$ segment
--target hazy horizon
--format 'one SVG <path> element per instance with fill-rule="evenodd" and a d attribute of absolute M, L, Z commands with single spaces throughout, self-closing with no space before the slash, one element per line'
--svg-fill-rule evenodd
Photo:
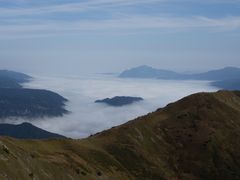
<path fill-rule="evenodd" d="M 240 179 L 240 97 L 240 0 L 0 0 L 0 166 L 0 179 L 125 179 Z"/>
<path fill-rule="evenodd" d="M 147 1 L 137 0 L 86 0 L 82 1 L 72 0 L 68 1 L 64 0 L 57 1 L 53 0 L 0 0 L 0 59 L 1 69 L 7 69 L 24 72 L 31 74 L 62 75 L 75 75 L 110 72 L 120 72 L 125 69 L 145 64 L 157 68 L 179 71 L 203 71 L 230 66 L 240 67 L 240 0 L 205 0 L 201 1 L 193 0 L 174 1 L 152 0 Z"/>
<path fill-rule="evenodd" d="M 52 131 L 73 137 L 83 136 L 121 124 L 140 115 L 150 112 L 170 102 L 195 92 L 217 90 L 206 82 L 184 81 L 175 81 L 119 79 L 115 76 L 103 76 L 97 73 L 120 73 L 124 70 L 143 65 L 147 65 L 159 69 L 165 69 L 180 72 L 192 73 L 218 69 L 230 66 L 240 67 L 240 0 L 185 0 L 181 1 L 171 0 L 167 1 L 163 0 L 85 0 L 81 1 L 73 0 L 0 0 L 0 69 L 12 70 L 25 73 L 37 78 L 29 83 L 26 87 L 52 90 L 69 99 L 66 108 L 75 113 L 63 117 L 44 120 L 34 121 L 32 123 L 47 130 Z M 110 107 L 103 107 L 92 102 L 99 98 L 105 98 L 116 95 L 139 96 L 147 99 L 143 102 L 138 104 L 117 109 Z M 84 123 L 82 128 L 75 128 L 80 124 Z M 60 126 L 55 126 L 57 118 Z M 72 120 L 70 124 L 66 124 L 67 120 Z M 95 117 L 101 117 L 97 121 Z"/>

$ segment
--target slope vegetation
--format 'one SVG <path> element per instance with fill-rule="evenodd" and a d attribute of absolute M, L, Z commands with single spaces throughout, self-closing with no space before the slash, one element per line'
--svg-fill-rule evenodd
<path fill-rule="evenodd" d="M 189 96 L 145 116 L 136 119 L 125 124 L 97 134 L 88 138 L 80 140 L 63 139 L 59 140 L 29 141 L 18 140 L 4 137 L 0 138 L 1 143 L 0 154 L 0 179 L 92 179 L 181 179 L 185 180 L 204 179 L 240 179 L 240 92 L 220 91 L 216 93 L 200 93 Z"/>

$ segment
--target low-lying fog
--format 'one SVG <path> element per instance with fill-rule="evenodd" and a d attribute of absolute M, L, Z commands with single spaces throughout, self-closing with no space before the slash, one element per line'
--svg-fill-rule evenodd
<path fill-rule="evenodd" d="M 26 84 L 25 87 L 32 88 L 47 89 L 58 93 L 68 99 L 69 101 L 66 108 L 73 113 L 63 117 L 55 118 L 50 118 L 31 120 L 31 123 L 46 130 L 74 138 L 81 138 L 126 122 L 136 117 L 143 115 L 176 100 L 192 93 L 203 91 L 214 91 L 217 89 L 210 86 L 208 82 L 198 81 L 175 81 L 131 79 L 122 79 L 101 75 L 94 78 L 63 78 L 37 77 L 31 82 Z M 95 100 L 114 96 L 138 96 L 144 98 L 144 101 L 130 105 L 121 107 L 111 107 L 107 105 L 94 103 Z M 18 120 L 14 123 L 18 123 L 21 121 L 30 121 L 28 120 Z"/>

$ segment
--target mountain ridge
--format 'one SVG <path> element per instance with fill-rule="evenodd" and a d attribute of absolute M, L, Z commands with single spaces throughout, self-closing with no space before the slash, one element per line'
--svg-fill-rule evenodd
<path fill-rule="evenodd" d="M 0 124 L 0 136 L 8 136 L 13 138 L 22 139 L 43 139 L 60 138 L 67 138 L 63 136 L 58 134 L 52 133 L 49 132 L 32 125 L 32 124 L 25 122 L 24 123 L 18 124 L 16 125 L 4 123 L 5 124 Z"/>
<path fill-rule="evenodd" d="M 153 78 L 157 79 L 176 80 L 207 80 L 216 81 L 229 79 L 233 79 L 239 76 L 240 76 L 240 68 L 234 67 L 226 67 L 221 69 L 211 70 L 201 73 L 191 73 L 193 74 L 178 73 L 173 71 L 162 69 L 153 68 L 149 66 L 143 65 L 144 66 L 139 66 L 134 68 L 123 71 L 119 76 L 121 78 Z"/>
<path fill-rule="evenodd" d="M 180 74 L 173 71 L 162 69 L 157 69 L 146 65 L 142 65 L 131 69 L 126 70 L 121 73 L 120 73 L 119 77 L 124 78 L 156 78 L 169 79 L 176 78 L 181 75 Z"/>
<path fill-rule="evenodd" d="M 22 83 L 29 82 L 32 78 L 32 77 L 26 74 L 18 72 L 7 70 L 0 70 L 0 77 L 2 78 L 6 78 L 11 79 L 17 82 L 18 83 Z"/>
<path fill-rule="evenodd" d="M 96 134 L 87 138 L 79 140 L 57 140 L 35 141 L 23 141 L 0 137 L 3 147 L 1 151 L 2 155 L 0 159 L 7 159 L 0 161 L 0 177 L 24 179 L 32 178 L 39 179 L 107 179 L 181 179 L 185 180 L 200 179 L 240 179 L 240 110 L 240 91 L 220 91 L 215 93 L 199 93 L 188 96 L 178 101 L 156 111 L 128 122 L 124 124 Z M 9 155 L 4 149 L 8 148 Z M 17 173 L 14 169 L 18 169 Z"/>

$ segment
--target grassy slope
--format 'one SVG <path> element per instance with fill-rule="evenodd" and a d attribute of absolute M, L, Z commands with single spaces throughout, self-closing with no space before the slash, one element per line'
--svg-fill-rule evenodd
<path fill-rule="evenodd" d="M 60 179 L 161 179 L 240 179 L 240 92 L 231 92 L 221 91 L 217 93 L 199 93 L 185 98 L 147 115 L 136 119 L 125 124 L 97 134 L 89 138 L 80 140 L 57 140 L 35 141 L 25 141 L 12 139 L 4 137 L 0 138 L 0 179 Z M 10 150 L 8 151 L 5 146 Z"/>

